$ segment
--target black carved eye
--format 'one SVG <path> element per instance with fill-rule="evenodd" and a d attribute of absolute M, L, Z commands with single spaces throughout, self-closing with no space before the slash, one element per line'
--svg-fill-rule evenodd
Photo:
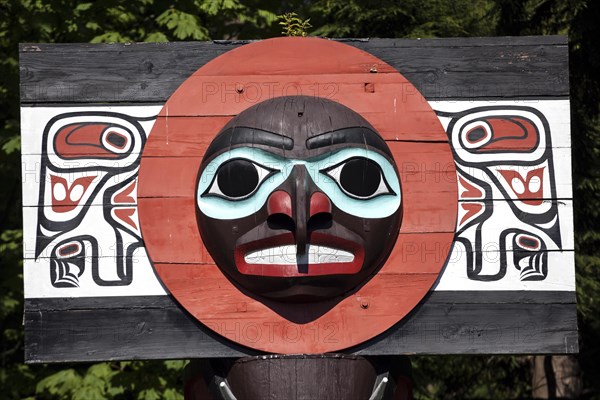
<path fill-rule="evenodd" d="M 324 173 L 335 180 L 338 185 L 347 195 L 361 199 L 369 199 L 384 194 L 392 194 L 393 192 L 385 180 L 381 168 L 378 163 L 370 159 L 362 157 L 353 157 L 333 167 L 323 171 Z"/>
<path fill-rule="evenodd" d="M 477 127 L 467 132 L 467 140 L 471 143 L 476 143 L 480 141 L 485 138 L 486 134 L 486 131 L 481 127 Z"/>
<path fill-rule="evenodd" d="M 127 143 L 127 138 L 124 136 L 116 132 L 109 132 L 106 138 L 107 141 L 116 147 L 120 149 L 124 148 L 126 143 Z"/>
<path fill-rule="evenodd" d="M 202 195 L 214 195 L 226 198 L 232 200 L 240 200 L 245 198 L 252 194 L 260 185 L 274 170 L 259 165 L 248 160 L 239 158 L 228 161 L 219 166 L 212 183 L 207 191 Z"/>

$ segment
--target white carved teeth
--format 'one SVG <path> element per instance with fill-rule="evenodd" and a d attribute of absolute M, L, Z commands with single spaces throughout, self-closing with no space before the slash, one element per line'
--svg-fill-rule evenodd
<path fill-rule="evenodd" d="M 246 263 L 251 264 L 276 264 L 285 265 L 308 264 L 337 263 L 345 263 L 354 261 L 354 255 L 347 251 L 324 246 L 308 245 L 306 254 L 299 256 L 296 253 L 296 245 L 285 245 L 251 252 L 246 254 L 244 258 Z"/>

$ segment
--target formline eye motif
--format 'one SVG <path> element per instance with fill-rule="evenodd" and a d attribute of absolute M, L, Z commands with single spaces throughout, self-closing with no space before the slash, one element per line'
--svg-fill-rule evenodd
<path fill-rule="evenodd" d="M 220 197 L 229 200 L 242 200 L 252 195 L 268 177 L 275 173 L 275 169 L 269 168 L 244 158 L 236 158 L 227 161 L 220 165 L 214 176 L 213 180 L 206 191 L 202 195 L 202 197 L 209 196 Z"/>
<path fill-rule="evenodd" d="M 320 172 L 333 179 L 344 193 L 353 198 L 364 200 L 371 199 L 382 195 L 395 194 L 387 182 L 379 164 L 371 159 L 363 157 L 351 157 L 332 167 L 321 170 Z"/>

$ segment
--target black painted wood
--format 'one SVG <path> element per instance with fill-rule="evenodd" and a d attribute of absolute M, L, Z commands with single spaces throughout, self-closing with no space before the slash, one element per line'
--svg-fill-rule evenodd
<path fill-rule="evenodd" d="M 445 39 L 370 39 L 342 40 L 346 43 L 369 52 L 387 62 L 399 71 L 416 86 L 427 99 L 514 98 L 567 97 L 569 92 L 567 47 L 566 38 L 559 36 L 546 37 Z M 99 45 L 81 44 L 23 44 L 20 49 L 21 85 L 21 99 L 23 104 L 34 103 L 141 102 L 164 102 L 188 76 L 211 59 L 247 42 L 233 41 L 209 42 L 112 44 Z"/>
<path fill-rule="evenodd" d="M 43 362 L 181 358 L 236 357 L 259 354 L 258 352 L 238 345 L 213 333 L 189 315 L 169 296 L 145 296 L 147 297 L 32 299 L 26 299 L 25 323 L 28 328 L 26 332 L 26 360 L 31 363 Z M 578 351 L 576 323 L 575 293 L 559 291 L 527 292 L 491 291 L 464 292 L 435 291 L 429 294 L 424 302 L 404 320 L 380 336 L 347 352 L 363 355 L 414 354 L 549 353 L 574 353 Z"/>

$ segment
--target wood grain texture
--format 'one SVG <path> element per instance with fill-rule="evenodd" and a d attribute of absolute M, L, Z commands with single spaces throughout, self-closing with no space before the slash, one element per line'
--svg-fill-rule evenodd
<path fill-rule="evenodd" d="M 404 196 L 418 196 L 427 193 L 435 193 L 456 192 L 456 173 L 454 167 L 454 163 L 449 155 L 447 143 L 429 143 L 389 141 L 388 145 L 396 161 L 396 165 L 403 185 L 410 189 Z M 142 166 L 140 170 L 139 179 L 145 182 L 139 189 L 137 194 L 138 198 L 161 198 L 194 197 L 203 151 L 198 154 L 187 156 L 167 156 L 155 157 L 144 154 L 142 160 Z M 149 140 L 148 144 L 153 145 L 155 140 Z"/>
<path fill-rule="evenodd" d="M 258 352 L 237 345 L 211 332 L 183 310 L 168 296 L 151 296 L 147 297 L 56 299 L 26 299 L 25 323 L 29 326 L 26 335 L 26 360 L 31 363 L 54 361 L 82 361 L 177 358 L 232 357 L 257 354 Z M 363 355 L 388 354 L 477 354 L 574 353 L 578 351 L 576 324 L 575 297 L 573 292 L 470 292 L 434 292 L 403 321 L 361 347 L 351 348 L 348 352 Z M 224 328 L 232 334 L 252 334 L 249 325 L 233 324 Z M 322 340 L 336 340 L 336 335 L 332 328 L 321 330 Z M 509 318 L 511 324 L 499 324 L 500 315 Z"/>
<path fill-rule="evenodd" d="M 266 351 L 286 353 L 318 353 L 335 351 L 355 345 L 369 339 L 392 326 L 413 308 L 433 285 L 444 263 L 443 256 L 423 269 L 423 263 L 401 262 L 394 264 L 384 262 L 378 274 L 350 287 L 357 298 L 368 297 L 372 306 L 363 308 L 352 296 L 341 299 L 328 298 L 319 303 L 298 305 L 293 303 L 272 302 L 245 292 L 243 280 L 228 280 L 216 266 L 192 262 L 204 259 L 200 231 L 209 249 L 210 237 L 222 234 L 199 227 L 206 212 L 196 200 L 196 191 L 208 181 L 197 182 L 204 147 L 216 133 L 202 127 L 196 133 L 200 138 L 196 157 L 180 157 L 177 149 L 165 147 L 159 154 L 142 155 L 139 176 L 139 219 L 145 245 L 159 277 L 179 303 L 209 328 L 241 344 Z M 308 137 L 335 130 L 351 122 L 345 121 L 349 114 L 331 112 L 324 101 L 313 107 L 314 96 L 324 91 L 324 97 L 347 107 L 362 116 L 388 139 L 407 139 L 405 146 L 390 141 L 391 152 L 418 167 L 416 171 L 435 174 L 436 165 L 444 165 L 448 175 L 455 176 L 454 164 L 447 136 L 437 116 L 426 101 L 404 77 L 384 62 L 368 53 L 347 45 L 315 38 L 279 38 L 254 43 L 234 49 L 200 68 L 173 93 L 159 114 L 165 121 L 154 126 L 147 141 L 162 143 L 190 131 L 169 132 L 170 117 L 185 118 L 194 126 L 206 124 L 212 127 L 226 116 L 238 115 L 237 124 L 290 136 L 305 151 Z M 439 179 L 434 193 L 426 193 L 425 182 L 411 181 L 403 182 L 402 207 L 403 219 L 401 232 L 412 236 L 402 235 L 391 250 L 392 256 L 400 252 L 407 242 L 427 246 L 430 232 L 443 233 L 445 255 L 449 253 L 456 223 L 457 203 L 456 183 L 448 179 Z M 229 321 L 262 325 L 290 323 L 291 332 L 298 335 L 297 342 L 287 343 L 287 331 L 273 334 L 268 342 L 263 334 L 254 341 L 248 336 L 232 336 L 220 327 Z M 289 99 L 282 103 L 276 114 L 261 113 L 262 101 L 274 96 L 261 88 L 271 86 L 285 95 L 310 94 L 295 104 Z M 321 342 L 311 337 L 307 330 L 342 324 L 337 342 Z M 262 200 L 252 207 L 254 226 L 265 227 L 267 236 L 276 232 L 268 228 L 266 203 Z M 301 162 L 314 160 L 322 153 L 306 151 L 284 156 Z M 264 121 L 264 127 L 256 121 L 239 119 L 246 110 Z M 310 118 L 312 123 L 302 123 L 301 132 L 293 130 L 300 116 Z M 238 228 L 236 221 L 222 226 L 225 232 Z M 370 221 L 359 221 L 361 230 L 370 231 Z M 324 191 L 318 176 L 312 176 L 313 183 Z M 275 162 L 271 167 L 281 172 L 285 165 Z M 172 257 L 183 258 L 184 264 L 174 265 Z M 403 89 L 414 92 L 405 98 L 400 97 Z M 337 236 L 334 231 L 322 230 L 326 234 Z M 231 267 L 244 273 L 237 263 Z M 299 187 L 294 186 L 294 193 L 301 193 Z M 339 275 L 331 268 L 327 274 Z M 228 266 L 219 265 L 226 273 Z"/>
<path fill-rule="evenodd" d="M 375 39 L 363 41 L 344 41 L 349 45 L 362 49 L 383 60 L 399 71 L 428 99 L 469 98 L 493 97 L 500 98 L 567 97 L 569 92 L 567 49 L 566 37 L 557 36 L 548 37 L 445 39 Z M 75 45 L 26 44 L 21 46 L 21 103 L 68 102 L 72 103 L 99 102 L 164 102 L 185 79 L 200 67 L 215 57 L 240 46 L 246 42 L 220 42 L 167 43 L 161 44 L 112 44 L 95 47 L 89 44 Z M 354 67 L 359 71 L 372 67 L 363 65 L 357 60 Z M 435 62 L 442 59 L 443 63 Z"/>
<path fill-rule="evenodd" d="M 384 305 L 380 299 L 371 300 L 369 312 L 357 320 L 358 325 L 376 325 L 381 314 L 410 309 L 403 294 L 413 284 L 427 291 L 426 281 L 439 272 L 438 264 L 448 258 L 457 218 L 454 212 L 443 213 L 449 194 L 456 198 L 456 175 L 452 158 L 437 164 L 450 145 L 436 118 L 427 118 L 429 105 L 414 88 L 429 100 L 448 100 L 442 109 L 452 113 L 454 98 L 473 105 L 495 99 L 511 100 L 566 99 L 569 91 L 566 37 L 541 37 L 445 39 L 369 39 L 339 40 L 382 59 L 374 64 L 369 56 L 344 58 L 344 71 L 334 70 L 334 63 L 324 65 L 318 55 L 294 68 L 268 69 L 258 60 L 250 60 L 230 74 L 214 63 L 192 78 L 202 90 L 178 97 L 172 112 L 159 115 L 143 153 L 140 180 L 155 182 L 139 188 L 139 203 L 151 217 L 143 233 L 144 241 L 158 243 L 162 251 L 150 255 L 166 278 L 191 293 L 191 302 L 210 303 L 228 281 L 220 280 L 212 292 L 188 286 L 194 280 L 200 288 L 217 268 L 202 243 L 195 219 L 194 187 L 203 153 L 215 133 L 239 111 L 267 97 L 300 94 L 327 97 L 355 108 L 382 134 L 393 151 L 405 190 L 403 200 L 408 207 L 397 248 L 386 265 L 408 265 L 411 272 L 388 274 L 383 270 L 371 290 L 398 292 Z M 26 358 L 29 362 L 208 357 L 232 357 L 258 353 L 224 337 L 265 349 L 273 336 L 280 340 L 276 351 L 287 352 L 286 342 L 296 351 L 342 349 L 358 342 L 344 317 L 314 324 L 287 324 L 264 319 L 256 304 L 223 292 L 206 325 L 200 323 L 160 288 L 144 291 L 137 287 L 130 295 L 124 286 L 117 297 L 36 299 L 30 288 L 26 302 Z M 465 277 L 464 257 L 446 263 L 449 279 L 436 282 L 440 286 L 402 321 L 374 339 L 345 351 L 359 354 L 572 353 L 577 351 L 575 297 L 569 267 L 573 265 L 572 214 L 568 100 L 557 112 L 541 111 L 551 119 L 558 193 L 543 200 L 559 203 L 559 220 L 567 238 L 561 250 L 544 251 L 553 266 L 543 287 L 513 278 L 483 286 Z M 26 109 L 71 105 L 85 108 L 102 103 L 116 106 L 152 104 L 156 111 L 196 69 L 230 50 L 243 53 L 247 42 L 220 41 L 199 43 L 75 45 L 21 45 L 21 99 Z M 23 185 L 26 221 L 35 221 L 40 183 L 30 180 Z M 39 147 L 24 145 L 24 175 L 39 175 Z M 26 253 L 29 277 L 46 267 L 44 254 L 34 262 L 30 253 Z M 139 251 L 137 271 L 154 276 L 149 259 Z M 353 295 L 343 305 L 360 315 L 361 299 Z M 28 122 L 27 138 L 36 138 L 44 128 Z M 101 243 L 102 261 L 110 261 L 110 243 Z M 131 106 L 132 114 L 146 117 L 146 135 L 152 124 L 148 115 Z M 195 96 L 211 99 L 211 107 L 198 107 Z M 391 111 L 410 112 L 409 122 L 392 115 Z M 161 231 L 177 232 L 185 241 L 157 234 Z M 237 107 L 223 108 L 218 100 L 232 100 Z M 495 241 L 503 229 L 486 228 Z M 35 232 L 26 234 L 25 243 L 36 243 Z M 408 80 L 394 79 L 394 68 Z M 373 94 L 385 100 L 380 104 L 370 98 Z M 298 58 L 297 53 L 282 54 L 288 59 Z M 506 201 L 495 198 L 487 206 Z M 499 252 L 489 250 L 490 260 Z M 297 332 L 308 327 L 310 335 Z M 99 199 L 91 207 L 103 207 Z M 306 347 L 297 341 L 313 341 Z M 49 281 L 35 287 L 51 286 Z M 182 268 L 185 274 L 171 273 Z"/>
<path fill-rule="evenodd" d="M 376 366 L 364 358 L 351 355 L 308 355 L 273 356 L 268 357 L 262 356 L 241 359 L 234 361 L 226 376 L 227 381 L 237 399 L 365 399 L 369 398 L 375 386 L 378 373 Z"/>

